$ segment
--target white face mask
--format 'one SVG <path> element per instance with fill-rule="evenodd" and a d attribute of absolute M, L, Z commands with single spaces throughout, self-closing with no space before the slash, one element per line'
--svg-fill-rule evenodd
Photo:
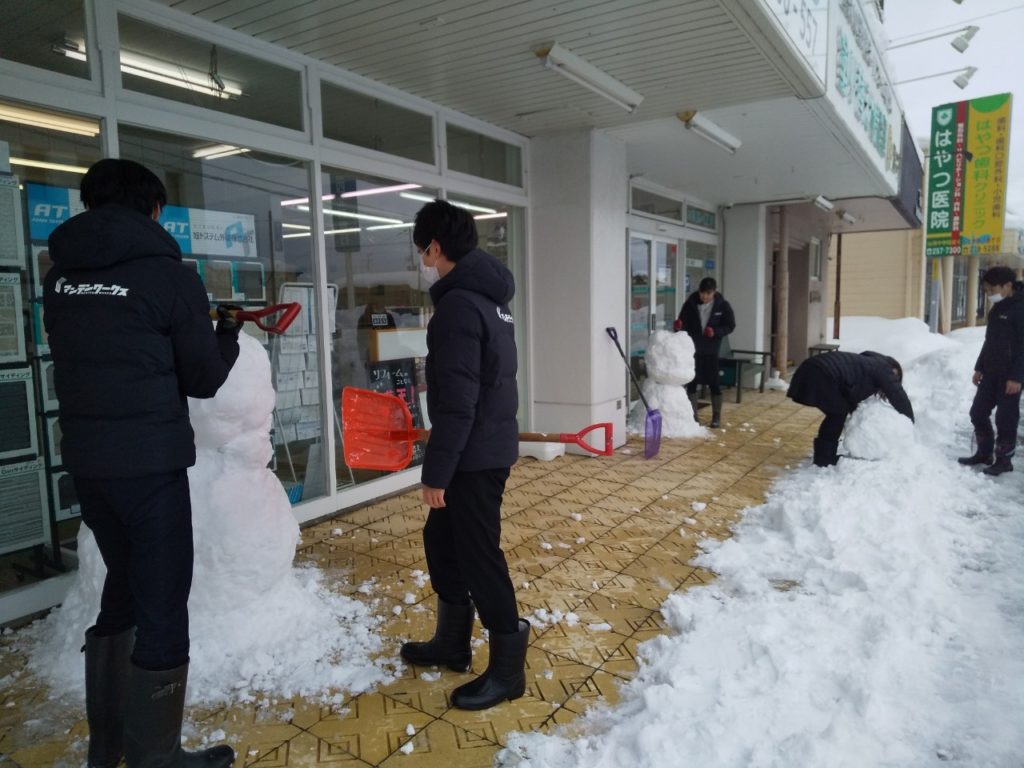
<path fill-rule="evenodd" d="M 419 268 L 422 279 L 428 286 L 434 284 L 439 280 L 440 276 L 436 266 L 426 266 L 421 259 L 419 264 Z"/>
<path fill-rule="evenodd" d="M 992 294 L 987 297 L 989 301 L 994 304 L 1000 301 L 1005 297 L 1000 294 Z"/>

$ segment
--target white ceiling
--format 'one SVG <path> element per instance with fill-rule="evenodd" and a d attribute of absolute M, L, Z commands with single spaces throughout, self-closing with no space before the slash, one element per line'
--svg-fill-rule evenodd
<path fill-rule="evenodd" d="M 686 191 L 708 203 L 721 204 L 828 196 L 867 197 L 879 194 L 878 181 L 856 162 L 860 150 L 848 148 L 820 113 L 821 102 L 796 98 L 796 89 L 725 9 L 726 0 L 327 0 L 158 0 L 170 8 L 295 51 L 525 136 L 567 129 L 605 128 L 628 145 L 629 172 L 665 187 Z M 533 52 L 556 41 L 646 97 L 634 115 L 544 68 Z M 743 141 L 741 149 L 732 156 L 684 129 L 675 114 L 695 108 Z"/>

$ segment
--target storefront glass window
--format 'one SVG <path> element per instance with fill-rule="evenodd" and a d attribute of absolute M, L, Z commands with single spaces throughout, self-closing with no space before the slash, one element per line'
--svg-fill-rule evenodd
<path fill-rule="evenodd" d="M 56 226 L 83 209 L 77 194 L 81 178 L 89 166 L 101 157 L 99 124 L 97 120 L 0 101 L 0 420 L 0 494 L 4 511 L 0 518 L 0 593 L 59 573 L 70 565 L 62 554 L 62 545 L 74 545 L 79 524 L 79 510 L 71 480 L 62 467 L 57 399 L 53 388 L 52 365 L 42 321 L 41 284 L 51 265 L 47 247 L 48 236 Z"/>
<path fill-rule="evenodd" d="M 631 205 L 633 213 L 652 215 L 680 222 L 684 221 L 683 212 L 683 202 L 634 186 L 631 191 Z"/>
<path fill-rule="evenodd" d="M 0 57 L 28 65 L 85 79 L 90 79 L 90 69 L 85 54 L 85 20 L 82 0 L 48 0 L 48 2 L 0 2 Z"/>
<path fill-rule="evenodd" d="M 249 321 L 242 326 L 268 350 L 277 400 L 272 422 L 273 468 L 294 503 L 325 495 L 327 488 L 322 429 L 325 421 L 320 386 L 320 367 L 317 342 L 319 313 L 312 244 L 308 235 L 311 218 L 308 205 L 308 166 L 303 161 L 206 141 L 122 125 L 119 136 L 122 157 L 143 163 L 161 177 L 168 189 L 169 204 L 160 220 L 181 246 L 186 264 L 196 269 L 203 280 L 212 307 L 222 303 L 234 303 L 253 310 L 280 303 L 300 302 L 303 310 L 284 335 L 266 334 Z M 287 233 L 305 231 L 307 238 L 288 238 Z"/>
<path fill-rule="evenodd" d="M 326 138 L 430 164 L 434 164 L 433 120 L 431 116 L 400 107 L 377 98 L 324 82 L 321 88 L 321 98 L 323 118 L 323 133 Z"/>
<path fill-rule="evenodd" d="M 303 130 L 302 109 L 303 100 L 302 79 L 299 71 L 284 68 L 240 53 L 212 42 L 182 35 L 121 14 L 118 19 L 121 48 L 120 61 L 123 88 L 204 108 L 297 130 Z"/>
<path fill-rule="evenodd" d="M 522 155 L 521 148 L 455 125 L 448 124 L 446 129 L 448 161 L 448 167 L 452 170 L 518 187 L 522 185 Z"/>

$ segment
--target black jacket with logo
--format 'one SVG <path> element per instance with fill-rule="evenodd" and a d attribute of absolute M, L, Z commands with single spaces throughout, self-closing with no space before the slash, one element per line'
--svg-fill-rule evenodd
<path fill-rule="evenodd" d="M 985 340 L 974 369 L 985 375 L 1024 382 L 1024 295 L 1017 293 L 1013 294 L 994 304 L 988 312 Z"/>
<path fill-rule="evenodd" d="M 455 472 L 510 467 L 518 459 L 518 430 L 517 356 L 513 320 L 508 304 L 514 294 L 514 277 L 497 259 L 477 248 L 463 256 L 448 273 L 429 289 L 436 310 L 427 327 L 428 354 L 426 361 L 427 401 L 431 430 L 422 470 L 422 484 L 434 488 L 447 488 Z"/>
<path fill-rule="evenodd" d="M 700 303 L 699 292 L 695 291 L 685 301 L 679 314 L 682 330 L 688 333 L 693 341 L 696 355 L 705 355 L 718 356 L 721 345 L 721 340 L 735 330 L 735 317 L 730 304 L 720 293 L 716 292 L 707 326 L 714 330 L 714 336 L 710 338 L 704 336 L 700 318 Z"/>
<path fill-rule="evenodd" d="M 178 244 L 155 220 L 123 206 L 106 205 L 85 212 L 60 225 L 49 238 L 49 252 L 54 264 L 44 281 L 44 322 L 54 363 L 54 383 L 58 399 L 64 465 L 75 476 L 95 478 L 135 477 L 181 470 L 195 463 L 195 450 L 186 397 L 211 398 L 224 382 L 239 352 L 236 338 L 214 334 L 206 291 L 195 271 L 183 266 Z"/>

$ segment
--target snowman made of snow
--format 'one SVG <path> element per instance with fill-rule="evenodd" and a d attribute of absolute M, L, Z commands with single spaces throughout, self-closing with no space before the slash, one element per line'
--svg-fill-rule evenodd
<path fill-rule="evenodd" d="M 662 436 L 667 438 L 704 436 L 707 431 L 697 423 L 685 387 L 695 376 L 694 346 L 689 334 L 660 330 L 652 333 L 648 340 L 644 357 L 648 377 L 642 382 L 641 390 L 650 408 L 660 412 L 662 419 Z M 644 434 L 646 411 L 642 401 L 638 401 L 630 412 L 627 422 L 627 429 L 632 434 Z"/>

